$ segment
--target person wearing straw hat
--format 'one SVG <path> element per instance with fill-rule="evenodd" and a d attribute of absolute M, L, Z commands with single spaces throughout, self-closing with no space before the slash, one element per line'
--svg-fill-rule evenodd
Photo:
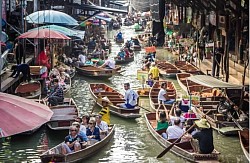
<path fill-rule="evenodd" d="M 102 106 L 103 106 L 100 112 L 99 113 L 102 117 L 102 121 L 106 122 L 109 126 L 110 124 L 110 110 L 108 104 L 109 106 L 110 100 L 109 101 L 108 97 L 104 97 L 100 100 L 102 100 L 101 103 L 102 101 Z"/>
<path fill-rule="evenodd" d="M 213 138 L 213 134 L 211 126 L 208 121 L 204 118 L 199 119 L 201 120 L 197 120 L 195 121 L 196 127 L 197 127 L 199 131 L 194 134 L 195 135 L 190 135 L 191 143 L 196 152 L 203 154 L 208 154 L 212 153 L 214 149 Z M 199 140 L 197 141 L 199 142 L 193 140 L 191 138 Z"/>

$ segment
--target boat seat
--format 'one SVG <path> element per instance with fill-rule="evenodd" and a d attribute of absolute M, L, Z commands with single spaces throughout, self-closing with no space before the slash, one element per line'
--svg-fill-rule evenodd
<path fill-rule="evenodd" d="M 77 115 L 77 111 L 75 107 L 68 107 L 66 108 L 61 108 L 51 110 L 53 111 L 55 115 Z"/>
<path fill-rule="evenodd" d="M 60 121 L 69 120 L 73 120 L 78 117 L 76 116 L 78 115 L 53 115 L 51 119 L 49 120 L 52 121 Z"/>

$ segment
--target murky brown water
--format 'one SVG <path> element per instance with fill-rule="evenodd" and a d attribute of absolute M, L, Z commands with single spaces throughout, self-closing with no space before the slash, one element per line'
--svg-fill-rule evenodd
<path fill-rule="evenodd" d="M 113 140 L 104 148 L 94 156 L 84 162 L 94 163 L 97 162 L 125 163 L 135 162 L 156 163 L 160 162 L 179 163 L 187 162 L 186 161 L 169 152 L 161 159 L 156 159 L 156 157 L 163 149 L 151 135 L 147 128 L 145 121 L 144 116 L 135 120 L 127 120 L 112 116 L 111 121 L 112 123 L 117 125 Z M 47 146 L 52 147 L 61 142 L 67 134 L 67 132 L 55 132 L 44 127 L 31 136 L 13 136 L 10 140 L 6 140 L 5 143 L 0 142 L 0 162 L 40 162 L 39 155 L 43 151 L 47 149 Z M 123 82 L 130 82 L 135 89 L 141 86 L 140 82 L 136 80 L 136 70 L 141 67 L 141 60 L 144 52 L 136 53 L 136 58 L 134 62 L 122 67 L 123 72 L 105 81 L 99 81 L 77 76 L 74 79 L 71 92 L 70 93 L 78 105 L 81 114 L 92 109 L 94 104 L 88 89 L 88 83 L 95 82 L 104 82 L 118 90 L 124 93 L 123 86 Z M 214 143 L 217 150 L 221 152 L 221 162 L 230 162 L 234 163 L 239 162 L 247 162 L 247 161 L 240 147 L 238 137 L 227 137 L 220 135 L 216 132 L 214 132 Z M 130 38 L 134 33 L 132 29 L 125 27 L 123 30 L 125 34 L 125 39 Z M 149 102 L 147 98 L 140 99 L 140 104 L 149 110 Z M 115 56 L 117 51 L 119 51 L 120 47 L 114 43 L 111 56 Z M 166 53 L 165 58 L 169 60 L 173 59 L 173 57 Z M 108 38 L 112 38 L 114 32 L 108 34 Z M 95 105 L 95 112 L 97 112 L 101 109 Z M 173 80 L 178 89 L 180 89 L 176 81 Z M 142 115 L 147 112 L 142 109 L 141 113 Z"/>

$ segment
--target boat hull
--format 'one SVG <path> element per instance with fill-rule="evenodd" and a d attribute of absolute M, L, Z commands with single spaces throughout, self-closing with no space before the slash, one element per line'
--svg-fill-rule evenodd
<path fill-rule="evenodd" d="M 119 59 L 115 60 L 116 64 L 127 64 L 134 61 L 134 56 L 132 57 L 126 57 L 125 60 L 117 60 Z"/>
<path fill-rule="evenodd" d="M 41 83 L 37 81 L 36 82 L 26 83 L 20 83 L 20 85 L 16 88 L 15 93 L 16 94 L 21 97 L 28 98 L 26 99 L 31 99 L 38 98 L 41 94 Z"/>
<path fill-rule="evenodd" d="M 248 160 L 249 161 L 250 161 L 249 150 L 249 129 L 243 129 L 245 130 L 241 131 L 238 132 L 240 141 L 241 147 L 244 153 L 244 154 Z"/>
<path fill-rule="evenodd" d="M 91 70 L 89 67 L 87 70 L 87 67 L 76 67 L 76 70 L 79 75 L 82 75 L 88 77 L 101 78 L 101 79 L 105 78 L 109 78 L 112 77 L 112 76 L 114 72 L 112 69 L 108 69 L 96 68 L 91 66 Z"/>

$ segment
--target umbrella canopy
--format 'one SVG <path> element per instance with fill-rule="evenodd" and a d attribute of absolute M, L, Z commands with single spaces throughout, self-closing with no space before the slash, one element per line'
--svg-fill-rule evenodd
<path fill-rule="evenodd" d="M 50 29 L 46 28 L 46 29 L 35 30 L 29 31 L 24 33 L 17 37 L 20 39 L 21 38 L 47 38 L 62 39 L 72 39 L 70 38 L 65 35 Z"/>
<path fill-rule="evenodd" d="M 0 116 L 1 114 L 0 122 L 0 126 L 1 132 L 0 137 L 6 137 L 24 132 L 33 130 L 39 127 L 45 123 L 49 121 L 53 114 L 49 107 L 46 106 L 38 103 L 31 100 L 16 96 L 4 93 L 0 93 Z"/>
<path fill-rule="evenodd" d="M 56 25 L 45 25 L 47 26 L 43 26 L 36 28 L 30 29 L 29 31 L 39 30 L 44 29 L 49 29 L 60 33 L 68 36 L 77 36 L 77 32 L 68 28 Z"/>
<path fill-rule="evenodd" d="M 67 14 L 66 14 L 62 12 L 51 10 L 44 10 L 42 11 L 38 11 L 31 14 L 25 17 L 25 19 L 29 22 L 27 23 L 40 24 L 61 24 L 66 25 L 75 26 L 79 25 L 75 19 Z"/>

